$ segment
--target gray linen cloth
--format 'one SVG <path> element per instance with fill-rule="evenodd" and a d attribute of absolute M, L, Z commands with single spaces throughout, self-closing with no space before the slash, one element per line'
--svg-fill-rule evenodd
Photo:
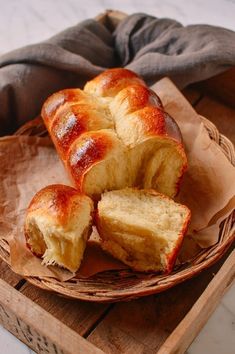
<path fill-rule="evenodd" d="M 95 76 L 107 68 L 123 66 L 133 70 L 144 78 L 149 85 L 161 77 L 168 76 L 181 88 L 191 83 L 203 80 L 222 72 L 235 65 L 235 32 L 222 28 L 205 25 L 193 25 L 184 27 L 177 21 L 170 19 L 160 19 L 144 14 L 134 14 L 125 18 L 112 33 L 103 25 L 94 20 L 87 20 L 62 32 L 46 41 L 13 51 L 0 57 L 0 135 L 11 133 L 22 124 L 38 115 L 43 102 L 52 92 L 68 87 L 82 87 L 87 80 Z"/>

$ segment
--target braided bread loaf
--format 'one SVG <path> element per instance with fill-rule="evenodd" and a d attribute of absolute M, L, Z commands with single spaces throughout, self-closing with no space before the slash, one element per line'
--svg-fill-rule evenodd
<path fill-rule="evenodd" d="M 76 89 L 67 89 L 56 93 L 49 97 L 42 107 L 42 117 L 58 152 L 78 190 L 85 193 L 93 198 L 98 199 L 103 191 L 119 189 L 132 186 L 143 188 L 152 188 L 171 197 L 176 195 L 180 180 L 187 166 L 187 160 L 182 144 L 180 131 L 174 120 L 165 112 L 158 96 L 146 86 L 143 80 L 134 73 L 126 69 L 118 68 L 108 70 L 99 75 L 85 85 L 84 90 Z"/>

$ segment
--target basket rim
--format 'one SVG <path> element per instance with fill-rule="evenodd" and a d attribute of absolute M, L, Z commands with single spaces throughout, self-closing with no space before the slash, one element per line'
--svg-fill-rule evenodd
<path fill-rule="evenodd" d="M 160 275 L 155 273 L 145 274 L 135 272 L 130 269 L 126 270 L 127 277 L 119 276 L 120 281 L 127 279 L 127 284 L 130 279 L 135 280 L 133 284 L 123 289 L 115 289 L 107 290 L 104 288 L 106 283 L 99 280 L 103 278 L 107 279 L 108 285 L 111 282 L 117 283 L 117 275 L 122 274 L 124 271 L 106 271 L 85 279 L 77 278 L 62 282 L 53 278 L 44 278 L 29 276 L 24 277 L 28 282 L 42 289 L 53 292 L 66 297 L 94 302 L 108 303 L 113 302 L 125 301 L 164 291 L 198 274 L 219 260 L 229 248 L 235 239 L 234 210 L 223 222 L 220 232 L 220 237 L 218 242 L 212 246 L 202 250 L 192 259 L 179 266 L 169 275 Z M 207 119 L 200 116 L 204 125 L 209 133 L 211 140 L 215 141 L 230 162 L 235 166 L 235 150 L 231 141 L 219 132 L 215 125 Z M 13 135 L 18 136 L 44 136 L 48 134 L 41 118 L 38 117 L 24 125 Z M 6 242 L 1 240 L 0 243 L 0 257 L 9 264 L 10 260 L 9 247 Z M 89 284 L 93 282 L 96 283 L 104 285 L 95 289 L 93 285 L 89 290 Z M 88 288 L 83 286 L 87 284 Z"/>

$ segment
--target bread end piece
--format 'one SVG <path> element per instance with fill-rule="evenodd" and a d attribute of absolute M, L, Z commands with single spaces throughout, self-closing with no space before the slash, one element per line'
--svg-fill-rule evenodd
<path fill-rule="evenodd" d="M 89 197 L 81 194 L 75 189 L 71 187 L 57 184 L 48 186 L 36 193 L 27 210 L 24 229 L 27 246 L 36 256 L 44 258 L 42 264 L 49 265 L 58 265 L 67 269 L 72 272 L 76 272 L 80 266 L 86 245 L 86 242 L 90 235 L 91 231 L 91 225 L 93 209 L 93 203 Z"/>
<path fill-rule="evenodd" d="M 153 190 L 140 190 L 132 188 L 123 189 L 123 190 L 108 192 L 103 194 L 101 200 L 98 204 L 98 210 L 96 216 L 96 225 L 102 240 L 102 248 L 126 264 L 130 266 L 133 270 L 145 272 L 159 272 L 170 273 L 173 268 L 189 223 L 191 215 L 190 210 L 185 206 L 174 202 L 172 199 Z"/>

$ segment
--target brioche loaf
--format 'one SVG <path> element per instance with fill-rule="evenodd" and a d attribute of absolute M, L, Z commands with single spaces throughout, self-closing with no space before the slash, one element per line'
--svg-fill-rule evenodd
<path fill-rule="evenodd" d="M 160 271 L 168 273 L 172 271 L 175 261 L 190 219 L 190 211 L 186 206 L 176 203 L 171 199 L 153 190 L 138 190 L 134 188 L 129 188 L 121 190 L 107 192 L 102 195 L 101 199 L 98 203 L 98 208 L 95 219 L 97 228 L 102 240 L 102 248 L 118 259 L 137 271 Z"/>
<path fill-rule="evenodd" d="M 43 264 L 48 265 L 52 265 L 56 264 L 65 268 L 73 272 L 79 268 L 83 255 L 87 240 L 91 232 L 91 226 L 93 207 L 93 201 L 88 197 L 81 194 L 75 189 L 71 187 L 63 185 L 50 185 L 39 191 L 32 200 L 27 210 L 24 227 L 26 242 L 29 248 L 35 255 L 43 258 Z"/>
<path fill-rule="evenodd" d="M 182 144 L 180 131 L 176 123 L 163 109 L 160 99 L 154 92 L 147 88 L 143 80 L 130 70 L 119 68 L 107 70 L 85 85 L 84 90 L 74 89 L 67 89 L 54 94 L 47 99 L 42 109 L 42 117 L 60 156 L 70 174 L 75 185 L 80 191 L 89 195 L 94 199 L 99 199 L 102 192 L 106 190 L 112 190 L 127 187 L 153 188 L 172 197 L 176 195 L 181 178 L 187 166 L 187 160 Z"/>

